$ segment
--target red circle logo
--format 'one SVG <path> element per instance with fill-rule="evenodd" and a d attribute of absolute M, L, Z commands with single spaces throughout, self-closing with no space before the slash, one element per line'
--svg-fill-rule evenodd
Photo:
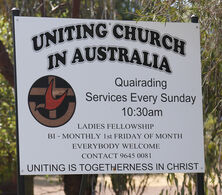
<path fill-rule="evenodd" d="M 75 94 L 72 88 L 68 82 L 57 76 L 49 75 L 40 78 L 33 84 L 29 92 L 28 98 L 28 102 L 30 110 L 34 118 L 40 123 L 48 127 L 58 127 L 63 125 L 69 121 L 73 115 L 76 107 L 76 99 Z"/>

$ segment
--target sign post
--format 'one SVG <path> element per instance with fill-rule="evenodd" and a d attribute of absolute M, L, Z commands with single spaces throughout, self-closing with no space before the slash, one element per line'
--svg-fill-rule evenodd
<path fill-rule="evenodd" d="M 196 183 L 197 183 L 196 187 L 197 191 L 197 195 L 203 195 L 204 193 L 204 173 L 197 173 L 197 179 Z M 194 15 L 191 17 L 191 22 L 194 23 L 198 23 L 198 17 Z"/>
<path fill-rule="evenodd" d="M 173 173 L 177 172 L 190 173 L 199 173 L 204 172 L 204 164 L 202 110 L 201 77 L 199 24 L 189 23 L 165 23 L 100 20 L 66 19 L 23 17 L 16 16 L 15 21 L 16 79 L 17 93 L 20 164 L 20 175 L 91 174 L 160 173 Z"/>
<path fill-rule="evenodd" d="M 17 178 L 18 182 L 17 187 L 18 191 L 17 189 L 19 195 L 25 195 L 25 191 L 24 176 L 21 176 L 19 168 L 20 167 L 19 156 L 19 140 L 18 123 L 18 119 L 16 116 L 16 137 L 17 145 L 16 143 L 17 151 Z M 14 17 L 20 15 L 20 10 L 16 8 L 14 8 L 12 9 L 12 13 L 13 33 L 13 42 L 14 44 L 15 42 L 15 30 Z M 15 44 L 14 45 L 14 69 L 16 69 L 16 56 L 15 51 L 16 53 Z M 17 87 L 15 83 L 15 95 L 17 99 Z M 17 101 L 16 104 L 16 113 L 18 112 L 17 105 Z M 14 79 L 16 82 L 16 74 L 14 74 Z M 13 71 L 16 72 L 16 71 L 17 70 Z"/>

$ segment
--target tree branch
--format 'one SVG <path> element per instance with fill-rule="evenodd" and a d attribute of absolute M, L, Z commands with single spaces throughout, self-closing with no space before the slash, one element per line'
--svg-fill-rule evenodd
<path fill-rule="evenodd" d="M 61 3 L 56 6 L 51 6 L 51 10 L 50 13 L 56 12 L 55 11 L 60 9 L 66 6 L 66 3 Z"/>

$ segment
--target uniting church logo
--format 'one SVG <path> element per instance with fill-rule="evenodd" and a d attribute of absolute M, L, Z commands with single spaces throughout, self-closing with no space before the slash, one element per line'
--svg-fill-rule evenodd
<path fill-rule="evenodd" d="M 75 94 L 72 88 L 68 82 L 57 76 L 49 75 L 40 78 L 36 81 L 34 83 L 31 88 L 29 92 L 28 99 L 28 104 L 31 112 L 34 118 L 40 123 L 48 127 L 58 127 L 63 125 L 69 121 L 73 115 L 76 107 L 76 99 Z"/>

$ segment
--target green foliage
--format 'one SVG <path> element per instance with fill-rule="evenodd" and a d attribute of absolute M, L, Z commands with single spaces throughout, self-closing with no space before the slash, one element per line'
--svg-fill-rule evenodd
<path fill-rule="evenodd" d="M 12 44 L 12 35 L 11 26 L 9 22 L 6 17 L 5 17 L 2 15 L 0 15 L 0 40 L 5 44 L 3 45 L 7 48 L 6 49 L 12 59 L 13 52 L 12 47 L 13 49 Z"/>
<path fill-rule="evenodd" d="M 16 163 L 16 146 L 15 125 L 15 112 L 14 97 L 13 88 L 9 87 L 7 83 L 1 75 L 0 76 L 0 160 L 1 158 L 0 165 L 0 183 L 3 182 L 7 181 L 15 173 Z"/>

